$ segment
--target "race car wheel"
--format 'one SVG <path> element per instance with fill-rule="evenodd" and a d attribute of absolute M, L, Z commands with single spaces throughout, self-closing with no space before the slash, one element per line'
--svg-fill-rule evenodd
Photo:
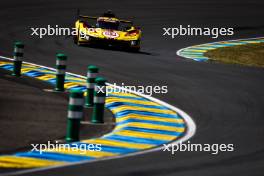
<path fill-rule="evenodd" d="M 134 52 L 138 52 L 140 49 L 140 40 L 132 40 L 134 41 L 130 41 L 130 51 Z"/>
<path fill-rule="evenodd" d="M 74 43 L 77 44 L 78 40 L 77 36 L 75 35 L 74 34 L 73 39 Z"/>
<path fill-rule="evenodd" d="M 79 46 L 81 46 L 81 44 L 78 39 L 78 36 L 74 36 L 73 39 L 75 44 Z"/>
<path fill-rule="evenodd" d="M 140 47 L 135 47 L 137 48 L 130 48 L 130 51 L 133 52 L 139 52 L 140 51 Z"/>

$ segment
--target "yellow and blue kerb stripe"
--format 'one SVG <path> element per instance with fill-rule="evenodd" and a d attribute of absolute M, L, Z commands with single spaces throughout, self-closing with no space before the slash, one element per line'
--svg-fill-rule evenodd
<path fill-rule="evenodd" d="M 174 111 L 164 106 L 150 100 L 131 93 L 127 93 L 113 92 L 108 95 L 106 99 L 106 106 L 113 114 L 116 120 L 116 126 L 113 131 L 99 138 L 88 139 L 73 143 L 70 145 L 79 146 L 78 150 L 44 151 L 41 155 L 38 151 L 16 153 L 12 155 L 4 155 L 0 156 L 0 167 L 11 168 L 29 168 L 44 167 L 54 165 L 58 165 L 86 160 L 94 160 L 98 158 L 116 156 L 153 148 L 169 142 L 183 136 L 186 131 L 186 124 L 182 117 L 180 116 Z M 29 64 L 23 64 L 22 70 L 22 74 L 31 77 L 53 84 L 55 84 L 55 70 Z M 68 74 L 66 74 L 65 85 L 65 89 L 79 89 L 85 91 L 86 80 L 84 78 Z M 83 151 L 81 147 L 87 146 L 90 144 L 100 144 L 102 151 Z M 11 62 L 0 61 L 0 68 L 12 71 L 13 66 Z"/>
<path fill-rule="evenodd" d="M 179 51 L 177 54 L 182 57 L 191 59 L 202 62 L 203 61 L 207 61 L 209 58 L 203 55 L 207 52 L 207 51 L 223 47 L 227 47 L 241 45 L 253 43 L 260 43 L 264 42 L 264 38 L 262 36 L 261 38 L 249 39 L 233 40 L 227 41 L 223 41 L 205 44 L 191 46 L 180 50 Z"/>

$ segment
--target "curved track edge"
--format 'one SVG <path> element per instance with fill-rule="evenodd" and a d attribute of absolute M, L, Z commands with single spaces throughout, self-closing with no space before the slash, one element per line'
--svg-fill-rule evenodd
<path fill-rule="evenodd" d="M 226 47 L 241 45 L 243 45 L 253 43 L 263 43 L 264 41 L 264 37 L 257 37 L 259 38 L 254 38 L 240 39 L 234 40 L 222 41 L 210 43 L 201 44 L 187 47 L 181 49 L 176 52 L 177 55 L 185 58 L 200 62 L 209 61 L 207 60 L 211 59 L 203 55 L 207 52 L 207 51 L 219 48 Z"/>
<path fill-rule="evenodd" d="M 107 152 L 99 154 L 92 154 L 94 158 L 87 158 L 79 160 L 75 160 L 74 162 L 52 163 L 36 165 L 36 169 L 23 170 L 14 173 L 31 172 L 59 167 L 65 167 L 70 165 L 81 164 L 125 157 L 161 150 L 165 147 L 162 145 L 166 143 L 177 144 L 189 140 L 195 133 L 196 129 L 196 125 L 190 116 L 182 110 L 162 101 L 152 97 L 117 86 L 120 89 L 126 90 L 129 93 L 125 95 L 124 94 L 120 95 L 118 93 L 114 93 L 107 97 L 106 103 L 106 107 L 112 111 L 117 120 L 125 117 L 126 120 L 120 121 L 121 123 L 112 132 L 101 137 L 105 139 L 102 141 L 107 149 L 108 146 Z M 39 77 L 38 72 L 54 75 L 56 69 L 27 62 L 22 62 L 25 66 L 23 74 L 29 76 L 37 78 Z M 78 89 L 85 89 L 85 83 L 86 77 L 68 72 L 66 74 L 66 80 L 72 80 L 68 84 L 77 83 Z M 34 162 L 43 159 L 41 156 L 35 154 L 33 155 L 28 152 L 24 152 L 19 154 L 15 154 L 15 160 L 25 157 L 33 157 Z M 115 133 L 120 133 L 121 129 L 121 133 L 125 130 L 131 130 L 138 134 L 135 136 L 130 133 L 125 133 L 118 137 Z M 0 64 L 0 67 L 9 70 L 13 69 L 11 64 L 7 62 L 5 67 L 2 66 L 6 64 Z M 100 143 L 100 140 L 98 141 L 95 139 L 94 139 L 80 141 L 86 143 Z M 51 158 L 53 159 L 59 155 L 51 156 L 49 152 L 44 158 L 44 162 Z M 70 156 L 66 153 L 62 154 L 68 156 L 65 158 L 72 159 L 75 157 L 76 153 Z M 1 59 L 12 61 L 11 58 L 0 56 Z M 154 138 L 150 136 L 150 134 L 155 135 L 156 133 L 159 137 Z M 184 131 L 178 131 L 182 126 L 184 123 Z M 162 128 L 165 129 L 158 132 L 156 128 Z M 76 86 L 69 87 L 66 88 L 69 89 L 76 88 Z M 106 86 L 115 86 L 109 83 L 108 82 Z M 105 140 L 112 140 L 112 143 L 106 142 Z M 50 84 L 55 82 L 47 79 Z M 119 152 L 116 153 L 112 151 L 119 149 Z M 175 137 L 175 132 L 179 133 L 179 135 Z M 161 140 L 166 136 L 168 140 Z M 132 112 L 132 118 L 128 117 Z M 147 136 L 142 138 L 141 134 Z M 161 122 L 164 124 L 157 123 L 155 122 Z M 131 140 L 127 141 L 128 137 Z M 1 162 L 1 156 L 0 157 L 0 164 Z M 113 138 L 113 134 L 116 136 Z M 23 160 L 18 162 L 24 162 Z M 44 168 L 38 168 L 40 167 L 46 167 Z M 171 124 L 173 122 L 176 124 Z M 137 146 L 135 151 L 135 146 Z"/>

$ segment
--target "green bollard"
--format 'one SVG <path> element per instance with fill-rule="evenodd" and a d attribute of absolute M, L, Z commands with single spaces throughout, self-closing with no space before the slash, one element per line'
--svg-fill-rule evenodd
<path fill-rule="evenodd" d="M 56 57 L 57 57 L 56 60 L 56 70 L 57 68 L 56 77 L 56 85 L 55 90 L 61 92 L 65 91 L 64 90 L 65 74 L 66 66 L 67 56 L 63 54 L 57 54 Z"/>
<path fill-rule="evenodd" d="M 14 57 L 13 66 L 13 71 L 12 75 L 17 76 L 21 76 L 21 75 L 22 59 L 24 54 L 23 52 L 24 48 L 24 44 L 21 42 L 15 42 L 14 47 L 14 52 L 13 59 Z"/>
<path fill-rule="evenodd" d="M 87 86 L 86 84 L 87 90 L 87 95 L 85 101 L 85 107 L 91 107 L 95 104 L 93 102 L 94 96 L 94 90 L 95 80 L 97 76 L 99 69 L 99 68 L 93 65 L 89 65 L 91 66 L 88 66 L 87 79 Z"/>
<path fill-rule="evenodd" d="M 83 109 L 84 99 L 83 92 L 80 90 L 71 90 L 70 93 L 69 97 L 68 114 L 67 127 L 66 138 L 66 142 L 72 142 L 79 141 L 80 122 L 83 117 Z"/>
<path fill-rule="evenodd" d="M 92 123 L 104 123 L 104 109 L 106 93 L 106 87 L 105 82 L 106 84 L 106 79 L 100 77 L 95 79 L 96 84 L 94 92 L 94 105 L 92 117 Z"/>

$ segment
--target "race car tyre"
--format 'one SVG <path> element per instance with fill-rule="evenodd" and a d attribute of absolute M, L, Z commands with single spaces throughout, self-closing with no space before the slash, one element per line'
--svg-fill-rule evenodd
<path fill-rule="evenodd" d="M 129 50 L 132 52 L 139 52 L 140 51 L 140 47 L 135 47 L 137 48 L 131 47 Z"/>
<path fill-rule="evenodd" d="M 74 43 L 77 44 L 78 40 L 77 36 L 75 35 L 74 34 L 73 39 Z"/>
<path fill-rule="evenodd" d="M 140 40 L 133 40 L 135 41 L 131 41 L 130 44 L 130 51 L 134 52 L 138 52 L 140 49 Z"/>

